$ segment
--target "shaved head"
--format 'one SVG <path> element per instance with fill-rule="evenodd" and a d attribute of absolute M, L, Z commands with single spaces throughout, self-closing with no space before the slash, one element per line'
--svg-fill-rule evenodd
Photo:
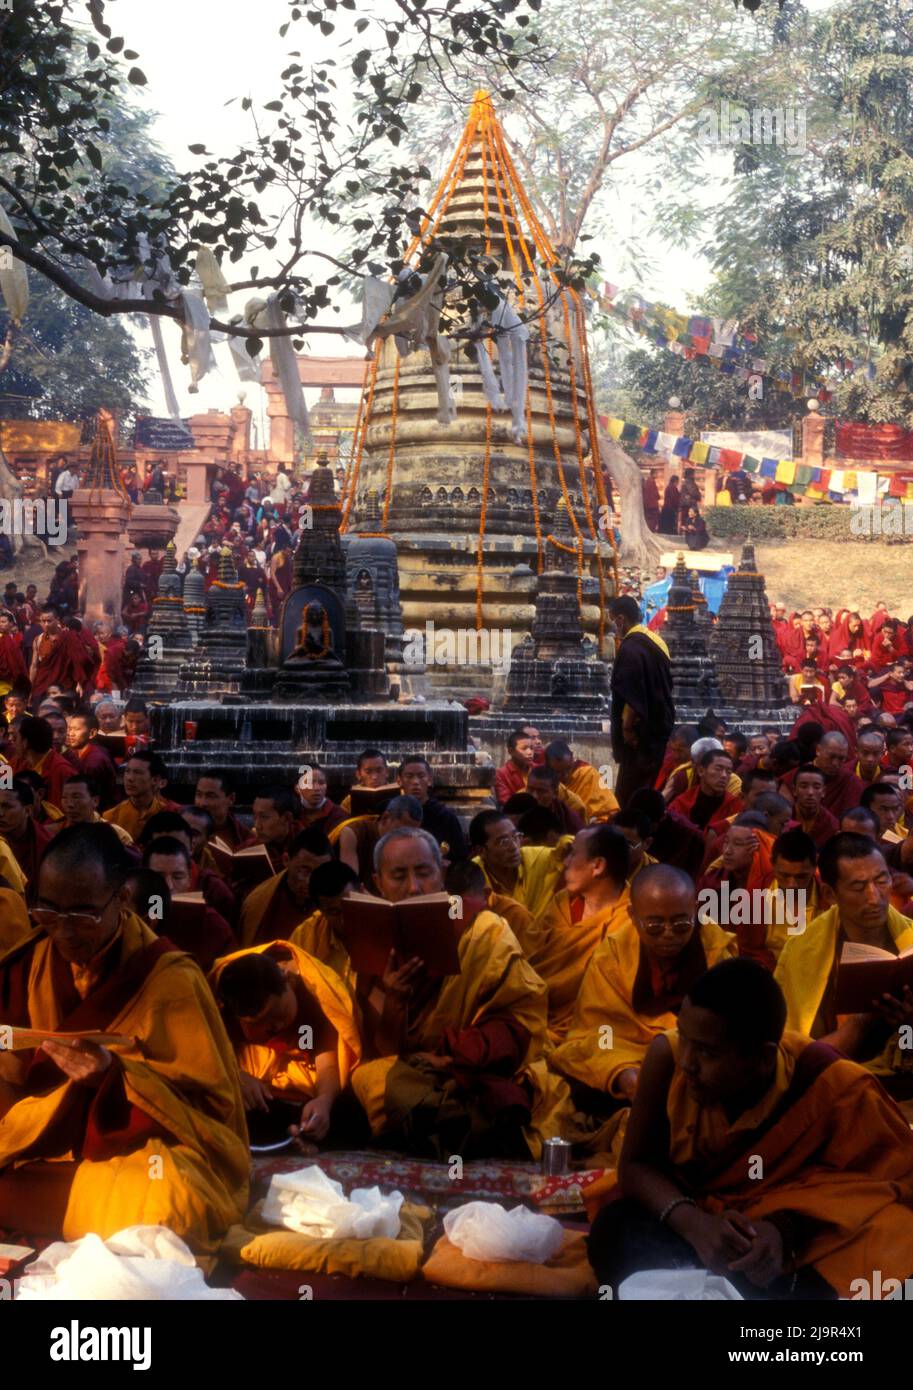
<path fill-rule="evenodd" d="M 630 890 L 632 907 L 638 914 L 649 904 L 655 901 L 658 896 L 668 894 L 675 894 L 684 898 L 689 897 L 693 902 L 696 890 L 694 882 L 687 873 L 673 866 L 663 864 L 647 865 L 633 879 Z"/>

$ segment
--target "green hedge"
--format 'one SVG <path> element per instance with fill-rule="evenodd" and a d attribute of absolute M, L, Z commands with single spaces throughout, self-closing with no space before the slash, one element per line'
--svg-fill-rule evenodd
<path fill-rule="evenodd" d="M 844 504 L 809 506 L 738 506 L 705 508 L 704 515 L 713 540 L 750 539 L 760 541 L 772 541 L 799 538 L 884 544 L 910 543 L 910 537 L 877 536 L 873 538 L 854 534 L 850 527 L 852 509 Z"/>

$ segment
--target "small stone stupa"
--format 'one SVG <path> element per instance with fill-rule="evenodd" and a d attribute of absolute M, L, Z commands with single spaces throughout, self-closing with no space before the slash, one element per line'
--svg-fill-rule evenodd
<path fill-rule="evenodd" d="M 683 555 L 679 553 L 672 574 L 666 609 L 666 619 L 662 629 L 662 636 L 668 647 L 672 666 L 673 685 L 676 708 L 704 709 L 708 706 L 719 707 L 724 701 L 717 679 L 714 659 L 707 647 L 707 634 L 699 623 L 692 585 L 692 575 L 685 563 Z"/>
<path fill-rule="evenodd" d="M 744 545 L 738 570 L 730 574 L 711 641 L 711 649 L 715 660 L 719 685 L 726 705 L 736 710 L 776 710 L 788 705 L 788 691 L 771 620 L 763 576 L 758 572 L 754 548 L 750 541 Z"/>
<path fill-rule="evenodd" d="M 206 611 L 206 599 L 205 576 L 194 561 L 185 575 L 183 589 L 183 598 L 184 608 L 194 645 L 199 641 L 205 623 Z"/>
<path fill-rule="evenodd" d="M 558 503 L 555 533 L 546 539 L 546 570 L 539 576 L 531 635 L 511 651 L 504 711 L 511 713 L 562 711 L 579 712 L 605 712 L 608 702 L 608 667 L 600 660 L 588 660 L 584 652 L 584 630 L 580 615 L 576 557 L 573 533 L 561 498 Z"/>
<path fill-rule="evenodd" d="M 165 557 L 148 626 L 144 651 L 139 661 L 132 689 L 133 693 L 153 698 L 165 698 L 176 691 L 180 671 L 194 645 L 194 640 L 184 607 L 181 578 L 177 572 L 175 542 L 170 539 L 165 550 Z"/>
<path fill-rule="evenodd" d="M 244 583 L 239 581 L 232 552 L 227 545 L 220 550 L 217 576 L 206 596 L 206 618 L 197 648 L 179 673 L 179 689 L 181 693 L 195 696 L 237 694 L 240 690 L 246 667 L 247 641 L 247 619 Z"/>
<path fill-rule="evenodd" d="M 407 665 L 404 658 L 404 622 L 399 590 L 398 552 L 393 538 L 381 533 L 381 517 L 378 496 L 375 489 L 371 494 L 364 521 L 365 530 L 343 534 L 341 542 L 345 558 L 347 588 L 355 602 L 361 627 L 365 629 L 377 629 L 384 634 L 383 658 L 393 692 L 406 703 L 414 697 L 424 698 L 426 691 L 426 667 L 422 664 Z"/>

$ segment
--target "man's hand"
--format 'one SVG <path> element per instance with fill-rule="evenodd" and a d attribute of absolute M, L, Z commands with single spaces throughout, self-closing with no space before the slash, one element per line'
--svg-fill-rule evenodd
<path fill-rule="evenodd" d="M 45 1040 L 41 1047 L 68 1078 L 78 1084 L 94 1087 L 99 1085 L 112 1062 L 112 1055 L 108 1049 L 97 1044 L 84 1040 L 72 1043 L 57 1041 Z"/>
<path fill-rule="evenodd" d="M 332 1102 L 325 1097 L 315 1097 L 305 1104 L 301 1112 L 299 1124 L 290 1126 L 289 1133 L 297 1138 L 306 1136 L 316 1140 L 323 1140 L 329 1132 L 332 1106 Z"/>
<path fill-rule="evenodd" d="M 752 1249 L 753 1239 L 732 1220 L 733 1213 L 713 1215 L 689 1207 L 687 1214 L 687 1227 L 682 1233 L 692 1246 L 702 1263 L 710 1272 L 725 1276 L 734 1261 L 746 1256 Z"/>
<path fill-rule="evenodd" d="M 724 1214 L 734 1225 L 738 1225 L 746 1233 L 753 1230 L 754 1234 L 750 1251 L 731 1263 L 728 1268 L 735 1273 L 743 1273 L 755 1287 L 765 1288 L 784 1272 L 784 1252 L 782 1235 L 775 1224 L 761 1220 L 751 1224 L 738 1213 L 728 1212 Z"/>
<path fill-rule="evenodd" d="M 382 987 L 385 993 L 402 1006 L 411 996 L 413 988 L 423 969 L 423 963 L 420 957 L 414 957 L 397 968 L 395 951 L 391 951 L 382 981 Z"/>
<path fill-rule="evenodd" d="M 241 1069 L 240 1076 L 243 1103 L 245 1110 L 259 1110 L 269 1112 L 273 1097 L 272 1091 L 266 1083 Z"/>
<path fill-rule="evenodd" d="M 893 1028 L 899 1028 L 903 1026 L 913 1026 L 913 992 L 909 986 L 905 985 L 901 998 L 885 993 L 877 1000 L 873 1000 L 873 1008 L 878 1015 Z"/>

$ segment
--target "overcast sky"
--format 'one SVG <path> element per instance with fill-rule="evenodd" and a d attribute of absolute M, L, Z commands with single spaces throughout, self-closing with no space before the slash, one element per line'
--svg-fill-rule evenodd
<path fill-rule="evenodd" d="M 240 109 L 240 98 L 248 94 L 261 103 L 275 95 L 288 49 L 306 41 L 313 31 L 302 22 L 283 41 L 277 33 L 289 10 L 285 0 L 131 0 L 117 0 L 111 7 L 111 24 L 140 55 L 139 63 L 149 80 L 146 89 L 134 88 L 137 98 L 157 113 L 155 135 L 179 169 L 193 164 L 187 145 L 204 142 L 212 152 L 227 153 L 251 135 L 250 117 Z M 609 192 L 606 206 L 619 231 L 639 235 L 658 269 L 648 284 L 633 286 L 618 263 L 611 236 L 592 243 L 601 256 L 606 278 L 683 309 L 692 294 L 699 295 L 710 279 L 707 264 L 689 248 L 670 249 L 650 231 L 656 211 Z M 163 326 L 181 411 L 188 414 L 211 408 L 227 409 L 235 403 L 240 386 L 224 346 L 216 350 L 221 370 L 204 378 L 197 395 L 187 395 L 188 371 L 181 365 L 177 349 L 177 330 L 167 323 Z M 352 354 L 356 346 L 320 334 L 309 345 L 315 354 Z M 157 376 L 149 397 L 153 414 L 167 413 Z M 249 386 L 247 402 L 254 410 L 256 422 L 262 415 L 261 391 Z M 714 195 L 714 181 L 709 178 L 702 193 L 708 206 Z M 331 244 L 323 233 L 323 249 Z M 151 346 L 151 334 L 141 338 Z M 233 302 L 234 312 L 244 306 Z"/>

